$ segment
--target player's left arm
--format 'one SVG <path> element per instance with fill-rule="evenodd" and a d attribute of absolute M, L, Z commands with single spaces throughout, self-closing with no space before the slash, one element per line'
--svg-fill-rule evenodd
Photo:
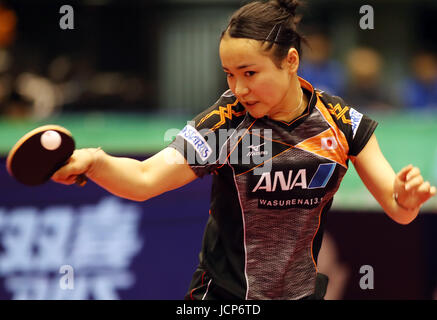
<path fill-rule="evenodd" d="M 396 174 L 382 153 L 374 133 L 365 146 L 357 156 L 351 159 L 357 172 L 365 185 L 381 206 L 389 217 L 400 224 L 407 224 L 414 220 L 418 214 L 421 206 L 429 199 L 436 194 L 436 187 L 431 186 L 429 182 L 425 182 L 418 168 L 411 165 L 404 167 L 400 172 Z"/>

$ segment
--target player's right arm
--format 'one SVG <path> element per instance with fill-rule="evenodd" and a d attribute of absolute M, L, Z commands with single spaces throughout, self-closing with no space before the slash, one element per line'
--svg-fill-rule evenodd
<path fill-rule="evenodd" d="M 94 182 L 113 194 L 125 198 L 137 201 L 144 201 L 168 191 L 178 188 L 200 177 L 214 172 L 220 167 L 219 156 L 221 150 L 227 150 L 221 146 L 228 140 L 219 138 L 220 129 L 236 128 L 243 119 L 246 113 L 243 106 L 239 104 L 232 92 L 228 90 L 218 99 L 214 105 L 200 114 L 180 132 L 169 146 L 145 161 L 139 161 L 135 159 L 111 156 L 99 149 L 77 149 L 70 158 L 68 164 L 59 169 L 51 178 L 56 182 L 66 184 L 74 184 L 77 176 L 84 174 Z"/>
<path fill-rule="evenodd" d="M 115 195 L 128 199 L 138 201 L 144 201 L 160 194 L 180 187 L 196 179 L 196 175 L 190 167 L 182 154 L 173 148 L 168 147 L 153 156 L 143 161 L 139 161 L 134 159 L 121 157 L 116 157 L 106 154 L 102 149 L 79 149 L 74 152 L 69 161 L 69 163 L 60 169 L 52 176 L 52 180 L 56 182 L 69 185 L 74 183 L 77 176 L 83 174 L 100 186 Z"/>

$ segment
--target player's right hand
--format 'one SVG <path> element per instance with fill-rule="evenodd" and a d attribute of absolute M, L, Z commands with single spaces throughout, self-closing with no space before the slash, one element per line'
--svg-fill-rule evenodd
<path fill-rule="evenodd" d="M 95 149 L 76 149 L 73 153 L 66 164 L 53 174 L 51 178 L 55 182 L 67 185 L 70 185 L 75 183 L 78 176 L 87 173 L 90 169 L 93 164 L 94 160 Z"/>

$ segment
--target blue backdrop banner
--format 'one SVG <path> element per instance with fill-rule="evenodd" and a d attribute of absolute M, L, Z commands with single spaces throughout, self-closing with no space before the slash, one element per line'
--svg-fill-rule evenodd
<path fill-rule="evenodd" d="M 203 231 L 209 213 L 210 178 L 200 179 L 178 190 L 164 194 L 146 202 L 135 202 L 115 197 L 90 181 L 85 187 L 59 185 L 51 182 L 38 187 L 26 187 L 14 181 L 5 171 L 5 159 L 2 158 L 0 176 L 0 299 L 182 299 L 186 292 L 193 273 L 197 265 Z"/>

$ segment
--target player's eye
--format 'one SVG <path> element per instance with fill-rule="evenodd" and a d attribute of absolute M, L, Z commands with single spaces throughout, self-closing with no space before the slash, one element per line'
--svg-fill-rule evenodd
<path fill-rule="evenodd" d="M 227 79 L 228 78 L 232 78 L 233 76 L 233 74 L 226 72 Z"/>
<path fill-rule="evenodd" d="M 254 71 L 246 71 L 245 74 L 246 77 L 250 77 L 256 74 L 256 72 Z"/>

